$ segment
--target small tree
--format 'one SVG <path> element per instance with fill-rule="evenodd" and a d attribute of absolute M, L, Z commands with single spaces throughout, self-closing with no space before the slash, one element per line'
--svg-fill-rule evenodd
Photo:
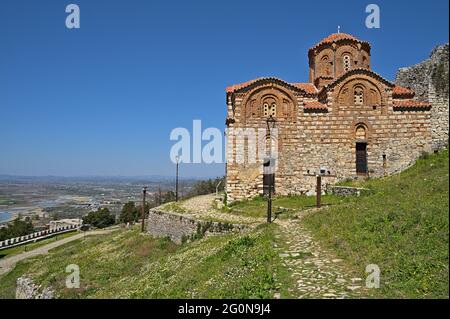
<path fill-rule="evenodd" d="M 93 211 L 83 218 L 83 224 L 89 224 L 95 227 L 100 228 L 104 228 L 113 225 L 115 222 L 115 216 L 111 214 L 108 208 L 101 208 L 96 211 Z"/>
<path fill-rule="evenodd" d="M 7 227 L 1 228 L 0 231 L 0 241 L 6 239 L 18 237 L 30 234 L 34 232 L 34 228 L 32 224 L 30 217 L 26 217 L 25 220 L 21 220 L 17 218 L 12 222 L 7 225 Z"/>
<path fill-rule="evenodd" d="M 126 203 L 125 203 L 120 214 L 119 219 L 121 222 L 126 223 L 136 221 L 138 220 L 138 211 L 136 207 L 135 208 L 135 203 L 131 201 L 130 201 Z"/>

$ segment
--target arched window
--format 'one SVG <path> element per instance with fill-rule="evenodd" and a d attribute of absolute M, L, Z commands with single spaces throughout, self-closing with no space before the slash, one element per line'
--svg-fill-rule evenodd
<path fill-rule="evenodd" d="M 364 103 L 364 91 L 362 87 L 355 87 L 354 92 L 354 105 L 363 105 Z"/>
<path fill-rule="evenodd" d="M 344 71 L 349 71 L 351 67 L 351 56 L 349 54 L 345 54 L 343 57 L 343 67 Z"/>
<path fill-rule="evenodd" d="M 361 124 L 360 124 L 356 126 L 355 134 L 356 140 L 365 140 L 367 139 L 366 130 L 365 126 Z"/>
<path fill-rule="evenodd" d="M 362 64 L 363 62 L 363 67 L 367 67 L 368 65 L 367 64 L 367 60 L 366 56 L 363 56 L 362 60 L 363 60 Z"/>
<path fill-rule="evenodd" d="M 275 102 L 269 103 L 271 102 L 265 102 L 263 105 L 263 113 L 265 117 L 275 117 L 276 115 L 276 107 L 277 107 Z"/>
<path fill-rule="evenodd" d="M 323 73 L 325 75 L 330 75 L 331 73 L 331 63 L 333 63 L 329 61 L 329 57 L 326 55 L 322 57 L 321 61 Z"/>

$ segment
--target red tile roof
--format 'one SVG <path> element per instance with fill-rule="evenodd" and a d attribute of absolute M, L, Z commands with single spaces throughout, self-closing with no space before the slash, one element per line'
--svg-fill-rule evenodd
<path fill-rule="evenodd" d="M 394 101 L 393 103 L 393 107 L 396 108 L 429 108 L 431 107 L 431 103 L 412 100 L 403 100 L 401 101 Z"/>
<path fill-rule="evenodd" d="M 387 85 L 393 88 L 395 85 L 389 81 L 385 79 L 380 75 L 372 70 L 364 68 L 354 68 L 337 77 L 334 81 L 328 84 L 321 88 L 319 95 L 323 92 L 328 90 L 332 88 L 349 76 L 356 74 L 366 74 L 373 77 Z"/>
<path fill-rule="evenodd" d="M 333 33 L 321 40 L 317 45 L 319 45 L 325 43 L 331 43 L 340 40 L 347 39 L 354 40 L 358 40 L 355 36 L 345 33 Z"/>
<path fill-rule="evenodd" d="M 306 102 L 305 103 L 305 109 L 322 109 L 326 110 L 327 109 L 327 105 L 324 104 L 317 101 L 308 101 Z"/>
<path fill-rule="evenodd" d="M 342 40 L 351 40 L 370 45 L 368 42 L 359 40 L 359 39 L 352 35 L 345 33 L 333 33 L 323 39 L 311 48 L 310 47 L 310 51 L 324 44 L 329 44 Z"/>
<path fill-rule="evenodd" d="M 263 77 L 255 79 L 254 79 L 241 83 L 229 86 L 225 89 L 227 93 L 232 93 L 238 90 L 249 86 L 253 84 L 258 81 L 267 80 L 273 80 L 282 82 L 297 88 L 303 90 L 308 94 L 316 94 L 318 91 L 314 84 L 310 83 L 289 83 L 274 77 Z"/>
<path fill-rule="evenodd" d="M 319 91 L 318 90 L 313 83 L 289 83 L 292 85 L 304 90 L 309 94 L 315 94 Z"/>
<path fill-rule="evenodd" d="M 233 92 L 237 90 L 245 87 L 250 85 L 255 82 L 263 78 L 256 78 L 258 79 L 253 79 L 242 83 L 236 84 L 226 87 L 226 92 L 229 93 Z"/>
<path fill-rule="evenodd" d="M 407 88 L 397 85 L 396 84 L 392 91 L 394 99 L 396 97 L 410 97 L 410 98 L 414 97 L 415 93 L 411 90 L 408 88 Z"/>

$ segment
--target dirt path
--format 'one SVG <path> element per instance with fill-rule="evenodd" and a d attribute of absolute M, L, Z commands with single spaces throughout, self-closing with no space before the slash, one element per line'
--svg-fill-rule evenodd
<path fill-rule="evenodd" d="M 255 218 L 221 212 L 220 210 L 214 208 L 214 201 L 216 197 L 215 194 L 208 194 L 194 197 L 181 202 L 180 203 L 181 207 L 186 210 L 186 214 L 190 214 L 193 218 L 204 219 L 217 219 L 230 222 L 230 223 L 245 224 L 258 224 L 266 221 L 262 218 Z"/>
<path fill-rule="evenodd" d="M 87 236 L 106 234 L 108 234 L 118 229 L 116 228 L 112 229 L 91 231 L 86 233 L 87 234 L 82 233 L 59 240 L 37 248 L 33 250 L 24 252 L 19 254 L 12 255 L 11 257 L 6 257 L 0 260 L 0 276 L 8 272 L 13 269 L 18 262 L 28 258 L 43 254 L 47 254 L 51 249 L 58 247 L 72 241 L 82 238 L 86 235 Z"/>
<path fill-rule="evenodd" d="M 290 291 L 291 295 L 297 298 L 354 298 L 360 295 L 364 281 L 360 278 L 354 278 L 346 272 L 341 260 L 336 258 L 329 252 L 320 247 L 303 225 L 300 217 L 298 220 L 278 220 L 277 222 L 280 226 L 276 239 L 275 249 L 277 249 L 280 256 L 287 267 L 296 283 L 296 288 Z"/>

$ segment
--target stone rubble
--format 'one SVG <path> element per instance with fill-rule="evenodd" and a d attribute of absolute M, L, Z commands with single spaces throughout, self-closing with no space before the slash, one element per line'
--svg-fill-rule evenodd
<path fill-rule="evenodd" d="M 18 277 L 16 284 L 16 299 L 53 299 L 55 294 L 53 290 L 47 287 L 43 288 L 41 286 L 34 284 L 33 280 L 27 277 Z"/>

